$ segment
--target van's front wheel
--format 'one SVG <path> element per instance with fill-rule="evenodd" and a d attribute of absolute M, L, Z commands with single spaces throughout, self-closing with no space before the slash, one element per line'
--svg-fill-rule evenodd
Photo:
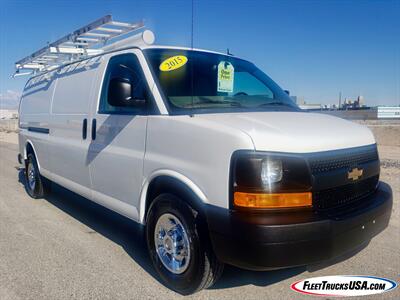
<path fill-rule="evenodd" d="M 162 194 L 157 197 L 151 205 L 147 221 L 146 234 L 147 242 L 152 262 L 157 272 L 165 284 L 170 288 L 182 294 L 187 295 L 208 287 L 212 285 L 218 278 L 221 274 L 223 269 L 223 264 L 218 261 L 213 252 L 205 231 L 204 225 L 197 212 L 180 199 L 170 194 Z"/>

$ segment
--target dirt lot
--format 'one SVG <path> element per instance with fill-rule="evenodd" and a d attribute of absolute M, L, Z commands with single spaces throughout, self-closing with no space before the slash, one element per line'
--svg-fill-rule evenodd
<path fill-rule="evenodd" d="M 140 228 L 134 223 L 60 187 L 56 187 L 53 193 L 45 199 L 34 201 L 26 195 L 23 186 L 24 179 L 16 161 L 17 149 L 17 137 L 15 133 L 0 132 L 0 299 L 146 299 L 155 298 L 159 299 L 182 298 L 159 283 L 153 271 L 140 234 Z M 189 298 L 204 299 L 265 299 L 269 298 L 292 299 L 304 299 L 309 298 L 290 291 L 290 284 L 297 280 L 318 276 L 346 274 L 371 275 L 388 278 L 399 282 L 400 254 L 400 123 L 387 124 L 369 123 L 378 140 L 382 167 L 381 179 L 392 186 L 394 194 L 394 205 L 390 225 L 385 231 L 371 241 L 369 245 L 353 256 L 321 265 L 266 272 L 250 272 L 231 267 L 226 268 L 222 277 L 216 285 Z M 372 295 L 366 299 L 400 299 L 400 287 L 393 291 L 377 297 Z"/>

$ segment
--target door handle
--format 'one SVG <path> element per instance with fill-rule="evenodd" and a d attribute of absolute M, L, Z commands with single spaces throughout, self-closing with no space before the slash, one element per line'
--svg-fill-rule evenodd
<path fill-rule="evenodd" d="M 91 134 L 92 140 L 95 140 L 96 138 L 96 119 L 93 119 L 92 122 Z"/>
<path fill-rule="evenodd" d="M 82 138 L 85 140 L 87 137 L 87 120 L 86 117 L 83 121 L 82 134 Z"/>

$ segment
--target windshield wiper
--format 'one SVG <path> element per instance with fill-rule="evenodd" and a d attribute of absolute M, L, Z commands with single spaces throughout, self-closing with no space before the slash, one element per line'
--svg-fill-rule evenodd
<path fill-rule="evenodd" d="M 242 104 L 239 102 L 235 101 L 219 100 L 215 101 L 213 100 L 210 100 L 206 101 L 200 103 L 218 104 L 229 104 L 230 106 L 241 107 L 242 107 Z"/>
<path fill-rule="evenodd" d="M 241 103 L 236 101 L 220 100 L 212 100 L 208 98 L 203 97 L 199 97 L 199 99 L 202 101 L 193 103 L 194 106 L 198 105 L 200 106 L 203 104 L 226 104 L 231 106 L 232 107 L 242 107 L 242 105 Z M 193 105 L 191 104 L 190 104 L 186 106 Z"/>

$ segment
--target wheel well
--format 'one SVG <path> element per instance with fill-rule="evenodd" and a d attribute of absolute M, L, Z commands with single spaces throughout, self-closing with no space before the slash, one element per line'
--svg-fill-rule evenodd
<path fill-rule="evenodd" d="M 31 144 L 28 142 L 26 146 L 26 155 L 31 154 L 35 155 L 34 150 Z"/>
<path fill-rule="evenodd" d="M 31 154 L 34 156 L 38 165 L 39 171 L 40 169 L 40 165 L 37 159 L 37 158 L 34 147 L 33 146 L 31 143 L 31 142 L 28 141 L 26 145 L 26 153 L 25 164 L 27 161 L 28 155 Z"/>
<path fill-rule="evenodd" d="M 159 195 L 165 193 L 169 193 L 174 195 L 187 203 L 201 215 L 205 217 L 205 209 L 203 201 L 185 184 L 178 180 L 172 177 L 166 176 L 160 176 L 153 179 L 149 184 L 146 196 L 145 216 L 145 220 L 147 219 L 147 215 L 150 207 L 155 198 Z"/>

